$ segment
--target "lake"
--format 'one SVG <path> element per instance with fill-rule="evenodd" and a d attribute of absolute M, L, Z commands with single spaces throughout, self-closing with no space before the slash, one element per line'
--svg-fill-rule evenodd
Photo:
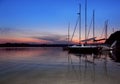
<path fill-rule="evenodd" d="M 120 63 L 116 62 L 110 58 L 110 54 L 107 52 L 95 55 L 96 54 L 76 54 L 68 53 L 67 51 L 63 51 L 62 48 L 45 48 L 29 48 L 25 47 L 27 48 L 0 48 L 0 84 L 119 84 L 120 82 Z"/>

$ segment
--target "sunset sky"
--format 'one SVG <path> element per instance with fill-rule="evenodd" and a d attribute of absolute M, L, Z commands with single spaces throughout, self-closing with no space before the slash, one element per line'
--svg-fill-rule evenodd
<path fill-rule="evenodd" d="M 12 42 L 13 43 L 17 42 L 21 43 L 65 43 L 66 41 L 68 29 L 68 23 L 70 23 L 70 34 L 72 34 L 76 21 L 78 17 L 77 12 L 78 14 L 78 6 L 80 2 L 82 6 L 82 39 L 84 39 L 84 19 L 85 15 L 84 11 L 85 7 L 85 0 L 0 0 L 0 43 Z M 105 19 L 106 20 L 110 21 L 109 22 L 108 28 L 109 27 L 108 32 L 111 33 L 112 33 L 114 27 L 114 31 L 119 30 L 120 28 L 120 0 L 88 0 L 87 16 L 88 18 L 87 25 L 89 29 L 92 17 L 92 12 L 94 8 L 95 12 L 95 25 L 96 31 L 95 29 L 96 35 L 96 37 L 101 38 L 102 31 L 103 31 Z M 75 34 L 74 41 L 76 41 L 78 37 L 78 29 Z M 92 32 L 91 30 L 90 35 L 91 37 Z"/>

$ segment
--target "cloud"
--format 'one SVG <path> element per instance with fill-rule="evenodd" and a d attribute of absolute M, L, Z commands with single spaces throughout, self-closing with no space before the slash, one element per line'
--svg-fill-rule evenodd
<path fill-rule="evenodd" d="M 8 35 L 6 36 L 13 35 L 15 33 L 21 31 L 19 29 L 6 27 L 2 27 L 1 29 L 0 27 L 0 35 L 6 35 L 4 36 Z"/>
<path fill-rule="evenodd" d="M 17 38 L 18 38 L 18 40 L 21 38 L 29 38 L 34 39 L 32 40 L 36 42 L 36 40 L 39 41 L 46 42 L 44 43 L 62 44 L 67 43 L 67 35 L 62 35 L 49 32 L 35 31 L 31 31 L 31 30 L 29 31 L 25 30 L 24 31 L 21 29 L 13 28 L 3 27 L 5 28 L 0 28 L 0 37 L 1 35 L 0 40 L 3 36 L 3 39 L 5 37 L 6 39 L 6 37 L 10 39 Z"/>
<path fill-rule="evenodd" d="M 58 44 L 67 43 L 67 39 L 66 41 L 67 37 L 66 35 L 59 35 L 51 34 L 47 34 L 49 35 L 46 35 L 42 36 L 44 35 L 37 37 L 39 36 L 33 37 L 31 38 L 42 40 L 49 41 L 47 42 Z"/>
<path fill-rule="evenodd" d="M 0 36 L 7 37 L 24 37 L 25 35 L 29 35 L 28 34 L 25 30 L 18 28 L 4 27 L 0 27 Z"/>
<path fill-rule="evenodd" d="M 10 28 L 0 28 L 0 33 L 6 33 L 11 32 L 12 29 Z"/>

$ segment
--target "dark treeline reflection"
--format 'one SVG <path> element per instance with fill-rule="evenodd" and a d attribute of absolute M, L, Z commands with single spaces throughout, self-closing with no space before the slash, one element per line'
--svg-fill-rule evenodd
<path fill-rule="evenodd" d="M 49 48 L 46 47 L 42 48 L 30 48 L 24 47 L 26 48 L 0 48 L 0 84 L 45 84 L 119 84 L 120 80 L 119 81 L 120 75 L 120 63 L 114 61 L 111 57 L 113 57 L 114 54 L 112 54 L 108 52 L 104 52 L 97 54 L 90 54 L 70 53 L 66 52 L 68 51 L 63 51 L 62 48 Z"/>

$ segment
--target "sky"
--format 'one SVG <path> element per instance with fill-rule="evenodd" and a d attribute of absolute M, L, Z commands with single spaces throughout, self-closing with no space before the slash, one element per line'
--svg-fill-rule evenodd
<path fill-rule="evenodd" d="M 82 25 L 82 32 L 81 30 L 82 35 L 82 39 L 84 39 L 84 31 L 85 19 L 84 21 L 85 15 L 85 0 L 0 0 L 0 43 L 5 43 L 9 42 L 13 43 L 17 42 L 18 43 L 66 43 L 67 39 L 68 31 L 68 24 L 70 24 L 70 35 L 72 35 L 78 16 L 77 14 L 79 10 L 79 4 L 81 4 L 81 12 L 82 22 L 81 27 Z M 91 27 L 92 14 L 93 10 L 95 10 L 95 36 L 98 38 L 103 38 L 103 35 L 104 23 L 107 19 L 108 21 L 108 32 L 109 34 L 120 29 L 120 23 L 119 25 L 120 19 L 120 10 L 119 12 L 120 6 L 120 0 L 87 0 L 87 31 L 91 28 L 89 37 L 92 37 L 92 25 Z M 75 33 L 73 41 L 75 42 L 78 41 L 78 28 L 77 28 Z"/>

